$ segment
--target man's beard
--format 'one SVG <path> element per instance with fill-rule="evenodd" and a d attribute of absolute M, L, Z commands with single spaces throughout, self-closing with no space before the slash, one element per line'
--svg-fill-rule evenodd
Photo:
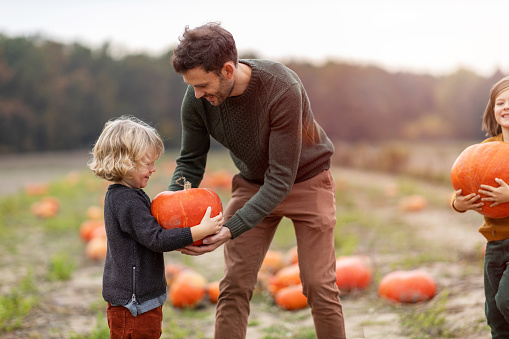
<path fill-rule="evenodd" d="M 220 78 L 219 87 L 215 95 L 217 102 L 213 103 L 214 102 L 209 102 L 214 106 L 220 106 L 228 97 L 231 93 L 234 87 L 235 83 L 234 81 L 231 82 L 231 86 L 228 81 L 224 76 L 220 75 L 219 80 Z"/>

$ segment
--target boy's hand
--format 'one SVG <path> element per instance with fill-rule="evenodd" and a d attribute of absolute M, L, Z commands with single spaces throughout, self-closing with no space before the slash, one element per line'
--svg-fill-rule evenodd
<path fill-rule="evenodd" d="M 195 256 L 201 255 L 213 251 L 226 242 L 231 239 L 232 235 L 228 227 L 222 227 L 220 231 L 216 234 L 203 239 L 204 244 L 200 246 L 195 246 L 191 245 L 183 248 L 179 251 L 183 254 Z"/>
<path fill-rule="evenodd" d="M 481 185 L 479 190 L 479 194 L 480 193 L 487 197 L 482 198 L 481 201 L 486 201 L 493 202 L 489 207 L 494 207 L 502 203 L 509 202 L 509 187 L 502 179 L 496 178 L 495 181 L 501 186 L 495 187 L 487 185 Z"/>
<path fill-rule="evenodd" d="M 478 194 L 472 193 L 465 196 L 462 195 L 462 189 L 456 191 L 456 196 L 454 202 L 454 208 L 458 211 L 463 212 L 469 210 L 480 211 L 485 202 L 480 201 L 481 196 Z"/>

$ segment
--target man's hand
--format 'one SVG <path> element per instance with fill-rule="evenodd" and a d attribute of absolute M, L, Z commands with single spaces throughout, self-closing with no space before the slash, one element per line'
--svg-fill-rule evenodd
<path fill-rule="evenodd" d="M 229 228 L 223 226 L 217 234 L 207 237 L 203 239 L 203 245 L 199 246 L 195 246 L 191 245 L 181 249 L 180 252 L 187 255 L 191 255 L 196 256 L 204 254 L 213 251 L 226 242 L 231 239 L 232 235 Z"/>

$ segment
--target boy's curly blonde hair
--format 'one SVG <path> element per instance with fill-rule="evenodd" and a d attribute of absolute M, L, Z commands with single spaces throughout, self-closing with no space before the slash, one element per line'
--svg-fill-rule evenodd
<path fill-rule="evenodd" d="M 149 156 L 156 160 L 160 158 L 164 153 L 164 144 L 157 130 L 144 122 L 132 116 L 124 115 L 117 119 L 108 121 L 105 125 L 100 136 L 95 144 L 91 153 L 93 157 L 87 165 L 97 177 L 114 182 L 118 182 L 135 171 L 138 166 L 143 164 L 143 162 Z"/>

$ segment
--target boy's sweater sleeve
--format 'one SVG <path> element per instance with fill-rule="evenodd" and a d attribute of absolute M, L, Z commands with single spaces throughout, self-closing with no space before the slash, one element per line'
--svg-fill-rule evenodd
<path fill-rule="evenodd" d="M 187 246 L 193 243 L 192 235 L 189 227 L 187 228 L 165 229 L 160 226 L 151 214 L 150 209 L 146 204 L 142 197 L 136 194 L 131 195 L 117 201 L 118 211 L 117 217 L 120 222 L 121 229 L 132 237 L 141 244 L 155 252 L 164 252 L 176 250 Z"/>

